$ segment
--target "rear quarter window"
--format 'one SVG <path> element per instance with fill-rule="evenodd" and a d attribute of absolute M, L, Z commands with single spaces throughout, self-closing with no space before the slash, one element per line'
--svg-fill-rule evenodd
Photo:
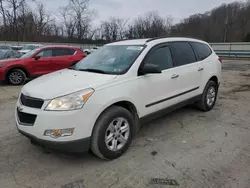
<path fill-rule="evenodd" d="M 73 54 L 77 51 L 76 50 L 72 49 L 67 49 L 68 56 L 69 55 L 75 55 Z"/>
<path fill-rule="evenodd" d="M 208 45 L 203 43 L 195 42 L 190 42 L 190 43 L 194 50 L 197 56 L 198 61 L 201 61 L 205 59 L 211 55 L 212 53 L 212 51 Z"/>

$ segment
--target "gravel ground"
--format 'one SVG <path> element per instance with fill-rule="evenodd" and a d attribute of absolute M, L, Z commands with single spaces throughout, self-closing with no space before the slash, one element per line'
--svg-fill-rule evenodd
<path fill-rule="evenodd" d="M 159 188 L 163 187 L 198 188 L 206 187 L 216 188 L 227 187 L 238 188 L 250 188 L 250 182 L 250 61 L 232 61 L 223 61 L 223 78 L 217 103 L 215 107 L 211 112 L 203 113 L 191 107 L 185 107 L 143 126 L 127 153 L 120 158 L 109 162 L 100 160 L 91 154 L 86 154 L 75 156 L 55 152 L 49 153 L 40 148 L 30 144 L 29 140 L 19 134 L 16 129 L 14 119 L 14 109 L 20 87 L 6 86 L 0 85 L 0 188 L 7 188 L 104 188 L 141 188 L 146 187 Z"/>

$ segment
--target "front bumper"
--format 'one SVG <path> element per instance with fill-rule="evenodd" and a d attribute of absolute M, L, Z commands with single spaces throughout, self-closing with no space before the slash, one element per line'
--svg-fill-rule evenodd
<path fill-rule="evenodd" d="M 88 150 L 90 146 L 90 142 L 95 119 L 92 114 L 96 114 L 93 111 L 86 109 L 77 110 L 73 111 L 57 112 L 51 111 L 44 111 L 44 107 L 48 104 L 49 101 L 45 101 L 43 106 L 39 109 L 29 107 L 22 105 L 19 98 L 17 102 L 17 106 L 15 110 L 15 118 L 18 131 L 25 136 L 35 143 L 44 147 L 57 150 L 71 152 L 83 152 Z M 69 128 L 74 128 L 74 132 L 72 136 L 53 138 L 49 136 L 45 136 L 44 133 L 46 130 L 59 129 L 66 129 Z M 29 120 L 33 119 L 31 123 L 28 122 L 24 123 L 22 117 L 20 118 L 20 109 L 22 114 L 29 114 L 24 120 Z M 31 117 L 35 116 L 35 118 Z"/>
<path fill-rule="evenodd" d="M 17 130 L 23 135 L 28 138 L 33 142 L 45 148 L 61 151 L 65 152 L 80 153 L 88 151 L 90 147 L 90 137 L 78 140 L 72 141 L 62 142 L 58 142 L 45 140 L 39 139 L 36 137 L 20 130 L 20 129 Z"/>

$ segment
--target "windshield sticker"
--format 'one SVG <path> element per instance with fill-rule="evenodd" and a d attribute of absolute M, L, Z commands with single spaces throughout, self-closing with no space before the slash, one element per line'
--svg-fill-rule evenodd
<path fill-rule="evenodd" d="M 140 46 L 130 46 L 126 49 L 129 50 L 142 50 L 144 48 Z"/>

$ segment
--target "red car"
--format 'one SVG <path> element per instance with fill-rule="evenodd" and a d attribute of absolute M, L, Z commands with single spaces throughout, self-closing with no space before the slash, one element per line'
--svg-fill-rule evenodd
<path fill-rule="evenodd" d="M 36 49 L 29 52 L 17 59 L 13 59 L 3 60 L 0 61 L 0 81 L 6 81 L 13 85 L 19 85 L 24 83 L 27 78 L 37 77 L 42 75 L 56 71 L 62 69 L 70 67 L 78 62 L 86 56 L 84 52 L 77 48 L 65 46 L 47 46 L 40 48 Z"/>

